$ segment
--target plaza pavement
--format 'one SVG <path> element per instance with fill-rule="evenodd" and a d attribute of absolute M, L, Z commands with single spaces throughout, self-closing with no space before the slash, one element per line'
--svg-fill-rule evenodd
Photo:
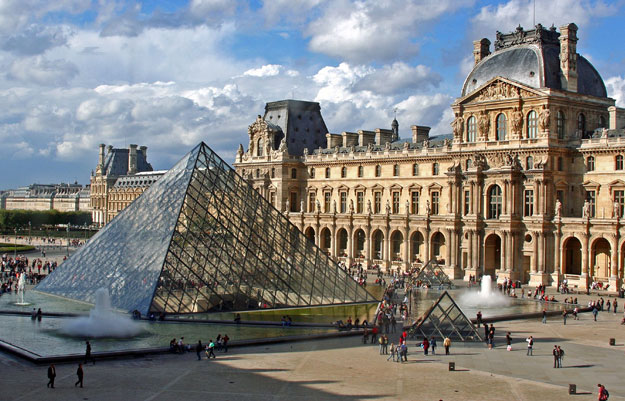
<path fill-rule="evenodd" d="M 590 314 L 584 314 L 579 322 L 569 319 L 565 327 L 560 318 L 550 319 L 547 324 L 541 324 L 539 319 L 532 321 L 512 321 L 495 325 L 497 334 L 495 350 L 489 350 L 482 344 L 463 345 L 452 343 L 452 355 L 425 356 L 416 352 L 415 341 L 409 341 L 409 363 L 394 363 L 379 355 L 378 345 L 363 345 L 359 337 L 233 349 L 226 355 L 217 352 L 217 359 L 197 361 L 195 353 L 98 362 L 85 367 L 85 388 L 74 388 L 76 364 L 57 365 L 56 389 L 46 389 L 46 367 L 33 365 L 0 353 L 0 400 L 230 400 L 234 401 L 259 400 L 468 400 L 596 400 L 596 383 L 604 383 L 610 392 L 612 400 L 625 400 L 625 386 L 622 382 L 622 370 L 625 360 L 625 326 L 619 325 L 622 314 L 599 313 L 599 321 L 594 323 Z M 553 369 L 551 350 L 554 344 L 561 345 L 566 352 L 563 369 Z M 525 339 L 530 334 L 536 338 L 534 356 L 527 357 Z M 506 351 L 503 336 L 510 330 L 514 339 L 513 352 Z M 579 395 L 568 395 L 568 383 L 577 383 Z M 447 371 L 450 360 L 456 362 L 457 372 Z M 616 346 L 608 346 L 609 337 L 616 338 Z"/>

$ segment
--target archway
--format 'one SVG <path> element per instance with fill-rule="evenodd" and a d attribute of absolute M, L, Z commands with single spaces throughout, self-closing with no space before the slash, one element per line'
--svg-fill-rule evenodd
<path fill-rule="evenodd" d="M 599 238 L 592 244 L 592 255 L 591 259 L 592 263 L 592 276 L 602 278 L 610 278 L 611 254 L 611 247 L 609 242 L 604 238 Z"/>
<path fill-rule="evenodd" d="M 448 261 L 444 261 L 446 250 L 446 243 L 444 235 L 440 232 L 436 232 L 432 237 L 431 242 L 431 257 L 439 261 L 443 260 L 446 264 Z"/>
<path fill-rule="evenodd" d="M 391 261 L 402 261 L 403 259 L 404 240 L 402 232 L 396 229 L 391 235 Z"/>
<path fill-rule="evenodd" d="M 376 259 L 381 260 L 383 257 L 383 244 L 384 236 L 382 232 L 383 231 L 377 230 L 373 233 L 372 239 L 373 237 L 372 246 L 372 251 L 373 259 Z"/>
<path fill-rule="evenodd" d="M 354 244 L 353 253 L 354 257 L 359 258 L 364 258 L 365 256 L 365 238 L 366 240 L 365 232 L 361 229 L 357 229 L 354 235 Z"/>
<path fill-rule="evenodd" d="M 310 241 L 313 243 L 315 242 L 315 231 L 312 227 L 308 227 L 305 231 L 305 235 L 308 239 Z"/>
<path fill-rule="evenodd" d="M 329 254 L 331 246 L 331 233 L 329 229 L 327 228 L 323 228 L 320 233 L 320 248 L 325 252 Z"/>
<path fill-rule="evenodd" d="M 501 238 L 496 234 L 490 234 L 486 239 L 484 246 L 484 275 L 491 275 L 494 279 L 495 271 L 501 268 Z"/>
<path fill-rule="evenodd" d="M 411 236 L 410 244 L 410 248 L 411 262 L 423 262 L 424 257 L 422 253 L 423 249 L 424 240 L 423 236 L 420 231 L 415 231 Z"/>
<path fill-rule="evenodd" d="M 563 274 L 581 275 L 581 250 L 582 246 L 579 240 L 575 237 L 571 237 L 566 239 L 563 246 Z"/>
<path fill-rule="evenodd" d="M 348 235 L 346 229 L 342 228 L 337 232 L 337 256 L 342 257 L 347 257 L 347 249 Z"/>

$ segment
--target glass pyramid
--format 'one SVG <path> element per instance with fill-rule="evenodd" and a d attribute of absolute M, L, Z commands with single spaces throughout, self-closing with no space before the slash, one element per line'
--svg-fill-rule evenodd
<path fill-rule="evenodd" d="M 178 163 L 37 286 L 35 290 L 94 303 L 96 289 L 103 287 L 110 289 L 112 307 L 128 311 L 137 310 L 144 314 L 151 312 L 186 313 L 343 304 L 376 301 L 369 293 L 306 237 L 204 143 L 200 143 Z"/>
<path fill-rule="evenodd" d="M 428 339 L 435 337 L 444 339 L 448 337 L 453 341 L 482 341 L 481 337 L 473 324 L 464 314 L 446 290 L 426 313 L 415 322 L 409 330 L 410 338 L 420 338 L 427 337 Z"/>
<path fill-rule="evenodd" d="M 433 258 L 423 267 L 414 279 L 415 283 L 420 281 L 423 284 L 427 284 L 431 288 L 440 288 L 444 287 L 448 288 L 452 288 L 453 284 L 449 277 L 440 266 Z"/>

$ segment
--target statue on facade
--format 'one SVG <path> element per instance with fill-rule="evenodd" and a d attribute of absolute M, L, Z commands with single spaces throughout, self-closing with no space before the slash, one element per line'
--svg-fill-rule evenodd
<path fill-rule="evenodd" d="M 391 212 L 391 208 L 389 200 L 387 198 L 386 205 L 386 214 L 390 214 Z"/>
<path fill-rule="evenodd" d="M 407 151 L 408 149 L 409 151 L 409 142 L 404 142 L 403 147 L 403 149 Z"/>
<path fill-rule="evenodd" d="M 316 201 L 316 209 L 317 213 L 321 212 L 321 205 L 318 199 Z"/>
<path fill-rule="evenodd" d="M 405 206 L 405 212 L 406 214 L 410 214 L 410 202 L 407 200 L 406 199 Z"/>
<path fill-rule="evenodd" d="M 386 150 L 390 150 L 391 146 L 391 145 L 390 141 L 389 141 L 385 143 L 385 148 Z"/>
<path fill-rule="evenodd" d="M 429 200 L 426 200 L 426 204 L 425 208 L 426 214 L 428 217 L 431 213 L 430 203 Z"/>
<path fill-rule="evenodd" d="M 561 213 L 562 205 L 561 201 L 558 199 L 556 199 L 555 210 L 555 216 L 559 218 L 560 216 L 561 218 Z"/>
<path fill-rule="evenodd" d="M 285 205 L 285 211 L 288 212 L 290 211 L 290 204 L 289 199 L 287 199 Z"/>
<path fill-rule="evenodd" d="M 454 138 L 462 139 L 464 128 L 464 119 L 458 112 L 455 119 L 454 119 L 451 124 Z"/>
<path fill-rule="evenodd" d="M 333 200 L 333 213 L 335 213 L 336 215 L 337 211 L 337 205 L 336 200 Z"/>
<path fill-rule="evenodd" d="M 618 202 L 614 202 L 613 207 L 613 218 L 617 218 L 617 219 L 621 217 L 620 214 L 620 206 Z"/>
<path fill-rule="evenodd" d="M 490 124 L 490 120 L 487 113 L 486 112 L 482 112 L 478 120 L 478 125 L 480 133 L 480 134 L 484 140 L 488 140 L 489 134 Z"/>
<path fill-rule="evenodd" d="M 282 138 L 282 139 L 279 146 L 278 151 L 280 152 L 284 152 L 288 149 L 287 148 L 286 138 Z"/>
<path fill-rule="evenodd" d="M 424 140 L 422 144 L 422 146 L 424 149 L 429 147 L 429 140 Z"/>
<path fill-rule="evenodd" d="M 237 156 L 242 156 L 244 152 L 244 149 L 242 144 L 239 144 L 239 146 L 237 152 Z"/>
<path fill-rule="evenodd" d="M 303 155 L 306 156 L 309 154 L 308 148 L 306 146 L 303 150 Z"/>
<path fill-rule="evenodd" d="M 582 211 L 582 217 L 585 218 L 589 218 L 590 216 L 590 204 L 588 200 L 586 199 L 584 202 L 584 203 Z"/>
<path fill-rule="evenodd" d="M 349 213 L 352 214 L 354 213 L 354 206 L 353 199 L 350 199 L 349 209 Z"/>
<path fill-rule="evenodd" d="M 517 138 L 520 138 L 523 124 L 523 114 L 517 106 L 512 114 L 511 124 L 512 130 L 513 135 Z"/>
<path fill-rule="evenodd" d="M 545 131 L 549 129 L 550 125 L 550 110 L 544 106 L 543 107 L 539 115 L 538 123 L 541 131 Z"/>
<path fill-rule="evenodd" d="M 302 212 L 304 212 L 304 207 L 305 205 L 304 200 L 301 200 L 300 205 L 300 212 L 304 213 Z"/>
<path fill-rule="evenodd" d="M 367 213 L 370 214 L 372 213 L 371 200 L 368 200 L 367 203 Z"/>

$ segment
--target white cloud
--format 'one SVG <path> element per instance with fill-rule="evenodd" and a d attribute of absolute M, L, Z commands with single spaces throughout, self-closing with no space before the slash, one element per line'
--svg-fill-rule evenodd
<path fill-rule="evenodd" d="M 267 64 L 269 65 L 264 65 L 258 68 L 246 70 L 243 75 L 255 77 L 262 77 L 275 76 L 279 74 L 283 68 L 281 65 L 271 64 Z"/>
<path fill-rule="evenodd" d="M 78 74 L 78 69 L 73 63 L 60 59 L 50 60 L 43 56 L 36 56 L 27 58 L 17 59 L 10 65 L 6 78 L 27 83 L 33 83 L 45 86 L 65 86 L 73 78 Z"/>
<path fill-rule="evenodd" d="M 429 67 L 422 65 L 418 65 L 413 67 L 403 62 L 396 62 L 391 65 L 386 65 L 370 74 L 365 77 L 353 86 L 355 90 L 368 90 L 376 93 L 387 94 L 392 94 L 411 90 L 427 88 L 431 86 L 437 87 L 441 80 L 441 76 L 434 72 Z"/>
<path fill-rule="evenodd" d="M 313 10 L 326 1 L 324 0 L 265 0 L 263 3 L 260 13 L 263 17 L 267 26 L 290 24 L 296 24 L 303 23 Z"/>
<path fill-rule="evenodd" d="M 608 78 L 604 81 L 605 83 L 608 94 L 608 96 L 614 98 L 618 107 L 625 107 L 625 78 L 621 76 L 616 76 Z"/>

